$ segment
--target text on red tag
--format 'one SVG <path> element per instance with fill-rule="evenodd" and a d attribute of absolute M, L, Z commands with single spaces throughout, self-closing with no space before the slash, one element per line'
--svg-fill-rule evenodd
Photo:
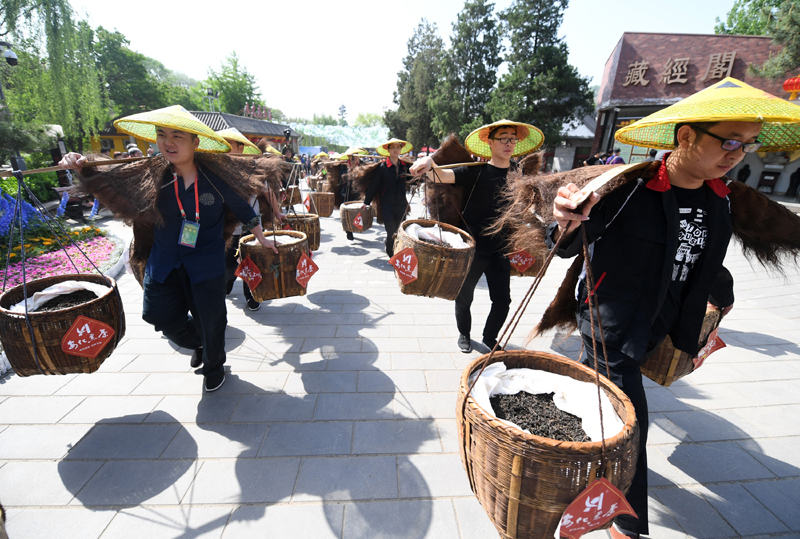
<path fill-rule="evenodd" d="M 255 290 L 259 283 L 261 282 L 262 278 L 260 270 L 254 262 L 253 262 L 248 255 L 240 264 L 235 271 L 235 275 L 239 277 L 246 282 L 251 291 Z"/>
<path fill-rule="evenodd" d="M 64 352 L 70 355 L 92 358 L 96 357 L 114 336 L 115 332 L 112 327 L 104 323 L 81 315 L 77 318 L 73 324 L 63 337 L 61 343 L 61 347 Z"/>
<path fill-rule="evenodd" d="M 310 279 L 320 268 L 311 259 L 308 255 L 304 253 L 298 262 L 297 269 L 296 280 L 303 288 L 307 288 L 307 285 Z"/>
<path fill-rule="evenodd" d="M 565 537 L 569 539 L 577 539 L 586 533 L 602 526 L 617 516 L 623 514 L 636 516 L 622 492 L 618 489 L 604 477 L 591 483 L 567 508 L 564 512 L 556 536 Z"/>
<path fill-rule="evenodd" d="M 418 279 L 418 259 L 412 248 L 406 248 L 390 258 L 389 262 L 394 268 L 398 277 L 404 285 L 406 285 Z"/>

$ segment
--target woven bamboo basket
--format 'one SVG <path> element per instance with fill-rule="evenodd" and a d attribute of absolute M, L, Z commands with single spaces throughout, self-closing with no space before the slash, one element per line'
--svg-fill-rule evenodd
<path fill-rule="evenodd" d="M 297 186 L 290 186 L 286 189 L 281 191 L 281 206 L 291 206 L 302 203 L 302 194 L 300 188 Z"/>
<path fill-rule="evenodd" d="M 465 399 L 470 375 L 478 371 L 486 356 L 482 356 L 471 363 L 462 373 L 456 410 L 461 458 L 473 491 L 503 539 L 552 539 L 565 509 L 593 480 L 604 477 L 624 493 L 628 491 L 635 471 L 638 452 L 639 429 L 632 404 L 622 391 L 606 378 L 601 376 L 601 385 L 624 424 L 623 431 L 606 441 L 606 467 L 602 468 L 601 442 L 564 442 L 528 434 L 519 429 L 505 425 L 479 408 L 471 396 Z M 524 350 L 520 351 L 497 351 L 490 363 L 504 362 L 508 368 L 529 368 L 563 375 L 594 384 L 594 371 L 572 360 L 554 354 Z"/>
<path fill-rule="evenodd" d="M 264 232 L 268 240 L 274 236 L 286 238 L 294 238 L 300 240 L 292 243 L 277 246 L 278 254 L 258 243 L 254 235 L 243 236 L 240 240 L 239 248 L 242 260 L 248 256 L 261 271 L 262 280 L 252 292 L 254 299 L 260 302 L 287 297 L 302 296 L 307 292 L 296 280 L 298 263 L 303 254 L 309 254 L 307 236 L 303 232 L 279 230 L 274 232 Z"/>
<path fill-rule="evenodd" d="M 89 302 L 69 308 L 55 311 L 29 313 L 29 319 L 35 336 L 35 348 L 41 371 L 33 355 L 34 347 L 24 314 L 14 313 L 7 309 L 24 300 L 23 286 L 19 285 L 0 295 L 0 342 L 16 374 L 21 377 L 42 374 L 50 375 L 95 372 L 124 337 L 126 328 L 123 308 L 115 280 L 92 274 L 67 274 L 59 276 L 37 279 L 27 283 L 29 297 L 35 293 L 65 281 L 74 280 L 106 285 L 111 284 L 106 294 Z M 105 323 L 114 328 L 114 336 L 94 359 L 66 354 L 61 348 L 61 340 L 80 315 Z"/>
<path fill-rule="evenodd" d="M 371 228 L 373 223 L 373 214 L 371 208 L 362 208 L 363 202 L 352 202 L 344 204 L 340 207 L 340 218 L 344 231 L 348 232 L 359 233 L 364 232 Z M 353 222 L 358 215 L 362 216 L 363 228 L 360 229 L 355 226 Z"/>
<path fill-rule="evenodd" d="M 669 335 L 665 339 L 652 355 L 647 358 L 640 367 L 643 375 L 660 385 L 668 387 L 675 381 L 693 372 L 694 368 L 694 356 L 675 348 Z M 707 343 L 711 332 L 718 327 L 721 321 L 721 311 L 716 307 L 708 303 L 705 317 L 700 331 L 699 346 L 701 350 Z"/>
<path fill-rule="evenodd" d="M 306 180 L 310 189 L 315 191 L 316 190 L 317 190 L 318 181 L 318 177 L 313 175 L 312 176 L 308 176 L 307 175 Z"/>
<path fill-rule="evenodd" d="M 305 233 L 307 237 L 308 245 L 309 249 L 314 251 L 319 249 L 321 236 L 320 229 L 320 224 L 318 215 L 314 214 L 292 214 L 285 217 L 284 223 L 289 225 L 292 230 Z"/>
<path fill-rule="evenodd" d="M 474 258 L 475 250 L 475 241 L 468 233 L 452 225 L 431 220 L 419 219 L 405 221 L 400 225 L 394 244 L 394 252 L 398 253 L 407 248 L 412 248 L 418 259 L 418 279 L 405 285 L 398 279 L 402 294 L 442 298 L 453 301 L 458 295 Z M 418 224 L 424 227 L 429 227 L 437 224 L 444 230 L 459 234 L 470 246 L 465 249 L 458 249 L 424 242 L 409 236 L 404 230 L 411 224 Z"/>
<path fill-rule="evenodd" d="M 310 197 L 311 211 L 322 217 L 330 217 L 333 213 L 335 201 L 335 196 L 333 193 L 325 192 L 313 192 L 308 196 Z"/>
<path fill-rule="evenodd" d="M 321 182 L 321 188 L 318 190 L 325 193 L 333 193 L 333 189 L 331 184 L 329 180 L 325 180 Z"/>

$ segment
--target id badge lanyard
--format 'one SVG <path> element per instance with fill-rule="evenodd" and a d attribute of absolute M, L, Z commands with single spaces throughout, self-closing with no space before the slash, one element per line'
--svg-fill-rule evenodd
<path fill-rule="evenodd" d="M 178 243 L 184 246 L 194 248 L 197 241 L 200 227 L 199 222 L 199 209 L 198 176 L 196 175 L 194 184 L 195 206 L 195 222 L 187 221 L 185 212 L 181 201 L 179 197 L 177 174 L 173 172 L 175 194 L 177 203 L 183 219 L 183 223 L 180 234 Z"/>

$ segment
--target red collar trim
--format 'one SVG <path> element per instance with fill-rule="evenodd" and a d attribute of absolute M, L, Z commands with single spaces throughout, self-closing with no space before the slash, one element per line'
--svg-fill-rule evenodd
<path fill-rule="evenodd" d="M 655 177 L 646 183 L 646 187 L 657 192 L 667 192 L 671 187 L 666 166 L 665 166 L 667 159 L 671 152 L 664 155 L 662 162 Z M 705 184 L 710 188 L 721 198 L 725 198 L 730 192 L 730 190 L 722 179 L 716 178 L 710 180 L 706 180 Z"/>
<path fill-rule="evenodd" d="M 391 158 L 386 158 L 385 162 L 388 169 L 389 168 L 393 166 L 393 165 L 390 159 Z"/>

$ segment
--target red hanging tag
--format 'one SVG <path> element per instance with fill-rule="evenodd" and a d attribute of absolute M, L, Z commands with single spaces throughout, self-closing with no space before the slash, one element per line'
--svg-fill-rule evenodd
<path fill-rule="evenodd" d="M 604 477 L 591 483 L 565 510 L 556 533 L 556 537 L 565 537 L 571 539 L 577 539 L 586 533 L 602 526 L 617 516 L 624 514 L 636 516 L 622 492 L 618 489 Z"/>
<path fill-rule="evenodd" d="M 363 230 L 363 221 L 362 214 L 360 213 L 358 214 L 357 214 L 353 221 L 354 226 L 359 230 Z"/>
<path fill-rule="evenodd" d="M 260 270 L 254 262 L 253 262 L 248 255 L 240 264 L 235 271 L 235 275 L 239 277 L 248 284 L 251 291 L 255 289 L 261 281 L 262 278 Z"/>
<path fill-rule="evenodd" d="M 307 285 L 310 279 L 319 269 L 319 268 L 311 259 L 307 254 L 303 254 L 298 263 L 297 268 L 296 280 L 303 288 L 307 288 Z"/>
<path fill-rule="evenodd" d="M 412 248 L 406 248 L 390 258 L 389 263 L 394 267 L 398 277 L 404 285 L 406 285 L 418 279 L 418 259 Z"/>
<path fill-rule="evenodd" d="M 288 231 L 292 231 L 293 230 L 290 224 L 288 222 L 283 226 L 282 230 Z"/>
<path fill-rule="evenodd" d="M 525 250 L 520 250 L 510 255 L 509 259 L 511 266 L 519 272 L 523 273 L 531 267 L 536 261 L 535 257 Z"/>
<path fill-rule="evenodd" d="M 693 360 L 695 370 L 699 368 L 712 353 L 722 348 L 726 348 L 726 345 L 718 335 L 718 328 L 716 328 L 710 334 L 706 345 L 699 351 L 697 356 Z"/>
<path fill-rule="evenodd" d="M 114 336 L 115 332 L 112 327 L 102 322 L 80 315 L 61 340 L 61 348 L 66 354 L 90 358 L 96 358 L 97 356 Z"/>
<path fill-rule="evenodd" d="M 311 197 L 307 196 L 304 202 L 304 204 L 308 212 L 311 212 L 311 205 L 310 198 Z"/>

